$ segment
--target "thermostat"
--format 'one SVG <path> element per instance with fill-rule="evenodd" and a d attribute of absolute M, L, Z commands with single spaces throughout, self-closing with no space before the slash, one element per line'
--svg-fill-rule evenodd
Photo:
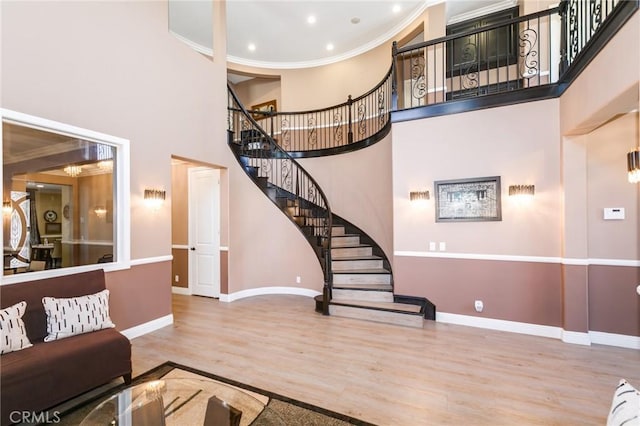
<path fill-rule="evenodd" d="M 604 208 L 604 220 L 621 220 L 625 219 L 625 209 L 620 207 L 618 208 Z"/>

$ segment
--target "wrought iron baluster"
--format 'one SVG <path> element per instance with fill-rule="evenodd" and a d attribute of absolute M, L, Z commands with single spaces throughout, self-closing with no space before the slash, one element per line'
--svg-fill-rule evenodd
<path fill-rule="evenodd" d="M 367 110 L 366 106 L 364 102 L 360 102 L 358 106 L 358 133 L 361 138 L 364 134 L 365 136 L 367 126 L 366 123 L 366 116 Z"/>
<path fill-rule="evenodd" d="M 529 27 L 529 23 L 527 23 L 527 28 L 522 31 L 519 35 L 520 56 L 522 59 L 522 74 L 527 80 L 539 73 L 539 68 L 538 53 L 536 49 L 538 41 L 538 32 L 532 28 Z"/>

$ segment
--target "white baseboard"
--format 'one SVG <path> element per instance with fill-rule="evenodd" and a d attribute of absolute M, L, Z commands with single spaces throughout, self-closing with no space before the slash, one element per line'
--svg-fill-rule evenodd
<path fill-rule="evenodd" d="M 589 335 L 591 339 L 592 343 L 597 344 L 607 345 L 640 350 L 640 336 L 635 336 L 625 335 L 610 333 L 593 331 L 589 331 Z"/>
<path fill-rule="evenodd" d="M 562 341 L 566 343 L 576 344 L 589 346 L 591 343 L 591 339 L 589 333 L 585 332 L 576 332 L 572 331 L 562 330 Z"/>
<path fill-rule="evenodd" d="M 284 295 L 297 295 L 309 297 L 314 297 L 321 294 L 320 292 L 313 290 L 294 287 L 263 287 L 261 288 L 257 288 L 245 290 L 229 294 L 220 294 L 219 300 L 222 302 L 233 302 L 233 301 L 249 297 L 264 295 L 271 295 L 275 294 Z"/>
<path fill-rule="evenodd" d="M 130 340 L 148 333 L 150 333 L 166 326 L 173 324 L 173 313 L 168 315 L 164 316 L 128 329 L 122 331 L 120 332 Z"/>
<path fill-rule="evenodd" d="M 562 336 L 562 329 L 558 327 L 502 320 L 464 315 L 447 313 L 436 312 L 436 321 L 446 323 L 469 326 L 488 329 L 526 334 L 530 335 L 560 339 Z"/>
<path fill-rule="evenodd" d="M 189 288 L 182 287 L 172 286 L 172 292 L 173 294 L 190 295 L 192 294 Z"/>
<path fill-rule="evenodd" d="M 598 344 L 640 350 L 640 336 L 633 336 L 601 332 L 594 331 L 582 332 L 567 331 L 559 327 L 541 325 L 511 321 L 456 314 L 436 312 L 436 321 L 446 323 L 524 334 L 559 339 L 566 343 L 584 345 Z"/>

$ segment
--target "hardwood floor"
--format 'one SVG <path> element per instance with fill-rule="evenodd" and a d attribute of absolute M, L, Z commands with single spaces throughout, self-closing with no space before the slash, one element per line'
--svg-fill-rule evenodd
<path fill-rule="evenodd" d="M 381 425 L 605 425 L 614 389 L 621 377 L 640 388 L 640 351 L 597 345 L 587 347 L 563 343 L 558 340 L 427 321 L 423 330 L 335 317 L 325 317 L 314 312 L 314 299 L 298 296 L 260 296 L 227 303 L 202 297 L 173 295 L 174 324 L 133 340 L 134 376 L 168 360 L 183 364 Z"/>

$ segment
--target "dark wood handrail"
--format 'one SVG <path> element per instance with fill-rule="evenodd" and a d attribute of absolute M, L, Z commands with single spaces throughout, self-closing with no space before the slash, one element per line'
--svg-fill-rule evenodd
<path fill-rule="evenodd" d="M 552 15 L 559 12 L 559 7 L 553 7 L 555 8 L 537 12 L 503 21 L 498 23 L 463 32 L 453 34 L 408 46 L 397 48 L 396 55 L 438 44 L 443 43 L 489 31 L 508 26 L 518 23 Z"/>

